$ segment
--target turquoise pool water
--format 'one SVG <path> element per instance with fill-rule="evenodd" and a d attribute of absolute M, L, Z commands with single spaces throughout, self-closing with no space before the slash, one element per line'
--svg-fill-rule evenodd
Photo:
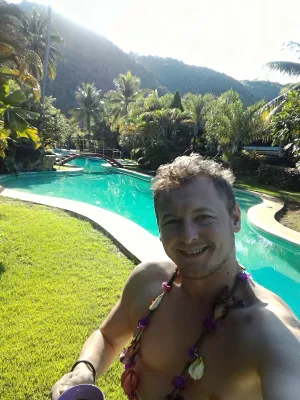
<path fill-rule="evenodd" d="M 158 233 L 149 181 L 102 167 L 102 162 L 98 160 L 86 159 L 75 159 L 71 163 L 84 168 L 85 174 L 75 176 L 64 174 L 57 176 L 47 175 L 14 177 L 2 183 L 5 187 L 33 193 L 77 200 L 107 209 L 123 216 L 137 223 L 158 237 Z M 247 210 L 254 205 L 261 202 L 260 198 L 244 192 L 236 191 L 236 197 L 242 209 L 242 231 L 236 235 L 237 259 L 252 272 L 253 276 L 259 283 L 280 295 L 293 309 L 300 318 L 300 267 L 299 263 L 300 247 L 276 240 L 276 244 L 269 235 L 257 233 L 247 222 Z"/>

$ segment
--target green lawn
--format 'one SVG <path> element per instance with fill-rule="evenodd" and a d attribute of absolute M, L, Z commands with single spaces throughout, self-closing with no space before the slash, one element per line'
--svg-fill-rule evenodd
<path fill-rule="evenodd" d="M 300 202 L 300 193 L 296 192 L 286 191 L 270 185 L 261 184 L 256 181 L 250 177 L 242 176 L 244 177 L 238 177 L 235 182 L 235 187 L 240 188 L 246 190 L 250 190 L 269 195 L 285 200 Z"/>
<path fill-rule="evenodd" d="M 65 212 L 0 197 L 0 383 L 0 400 L 40 400 L 49 399 L 50 388 L 62 375 L 68 371 L 77 358 L 82 345 L 91 332 L 97 328 L 119 297 L 125 280 L 134 266 L 115 246 L 109 239 L 92 227 L 90 223 L 70 216 Z M 121 394 L 119 380 L 122 367 L 117 361 L 110 370 L 98 383 L 110 400 L 118 400 L 126 398 Z"/>

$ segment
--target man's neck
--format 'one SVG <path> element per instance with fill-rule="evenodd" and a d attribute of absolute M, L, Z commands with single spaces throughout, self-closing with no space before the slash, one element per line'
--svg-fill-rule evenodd
<path fill-rule="evenodd" d="M 243 270 L 236 260 L 235 262 L 227 265 L 224 265 L 218 270 L 214 273 L 206 278 L 202 279 L 186 279 L 183 277 L 181 277 L 181 286 L 188 297 L 194 302 L 199 302 L 200 299 L 202 305 L 210 307 L 216 298 L 227 285 L 231 289 L 233 288 L 236 278 L 237 274 Z"/>

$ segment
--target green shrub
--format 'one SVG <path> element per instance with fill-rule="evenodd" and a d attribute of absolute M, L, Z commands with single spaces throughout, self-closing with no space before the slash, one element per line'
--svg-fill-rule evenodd
<path fill-rule="evenodd" d="M 295 191 L 300 192 L 300 171 L 295 168 L 287 168 L 269 165 L 262 164 L 259 168 L 257 172 L 257 177 L 259 182 L 264 184 L 273 185 L 277 187 L 282 189 Z"/>
<path fill-rule="evenodd" d="M 265 161 L 266 157 L 263 155 L 261 155 L 254 151 L 250 152 L 244 150 L 240 153 L 235 155 L 231 157 L 230 164 L 231 168 L 235 174 L 239 175 L 252 174 L 257 172 L 259 168 Z"/>
<path fill-rule="evenodd" d="M 294 168 L 296 163 L 291 161 L 285 157 L 271 156 L 265 156 L 265 158 L 264 163 L 269 165 L 285 167 Z"/>

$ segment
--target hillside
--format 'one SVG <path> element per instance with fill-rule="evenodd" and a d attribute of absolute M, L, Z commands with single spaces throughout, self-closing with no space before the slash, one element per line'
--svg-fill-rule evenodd
<path fill-rule="evenodd" d="M 133 74 L 141 78 L 142 87 L 152 89 L 161 87 L 161 92 L 179 90 L 182 95 L 187 92 L 198 93 L 211 93 L 218 95 L 230 89 L 237 91 L 246 105 L 252 104 L 263 97 L 269 100 L 270 84 L 258 88 L 257 82 L 245 81 L 249 83 L 243 84 L 225 74 L 206 68 L 187 65 L 180 61 L 174 59 L 149 56 L 138 56 L 134 54 L 127 54 L 106 38 L 77 24 L 65 17 L 53 12 L 53 26 L 64 39 L 64 44 L 61 50 L 65 58 L 65 62 L 58 62 L 56 79 L 48 84 L 46 94 L 51 95 L 57 99 L 56 106 L 66 112 L 75 105 L 74 91 L 83 82 L 94 82 L 98 89 L 102 89 L 103 93 L 113 88 L 113 79 L 120 73 L 124 73 L 131 69 Z M 45 10 L 42 6 L 26 2 L 21 5 L 24 11 L 29 12 L 35 7 Z M 265 88 L 268 94 L 263 93 Z"/>
<path fill-rule="evenodd" d="M 279 95 L 282 88 L 286 86 L 281 84 L 277 82 L 263 81 L 253 81 L 245 80 L 240 82 L 246 86 L 247 90 L 255 97 L 259 99 L 263 99 L 267 101 L 270 101 Z"/>
<path fill-rule="evenodd" d="M 220 73 L 208 68 L 194 66 L 188 65 L 180 61 L 170 58 L 165 58 L 150 56 L 136 56 L 135 57 L 141 64 L 155 75 L 160 85 L 166 87 L 172 92 L 179 90 L 181 94 L 188 92 L 205 94 L 206 93 L 212 93 L 216 95 L 220 95 L 226 91 L 232 89 L 238 92 L 241 98 L 246 105 L 252 104 L 257 101 L 257 98 L 250 93 L 245 86 L 238 81 L 223 73 Z"/>
<path fill-rule="evenodd" d="M 53 12 L 53 26 L 59 33 L 64 40 L 64 44 L 60 50 L 65 58 L 65 62 L 59 62 L 57 66 L 57 75 L 55 80 L 48 83 L 46 94 L 57 98 L 56 106 L 66 112 L 75 105 L 74 93 L 79 85 L 83 82 L 94 82 L 98 89 L 102 89 L 103 93 L 113 89 L 113 79 L 120 73 L 126 73 L 129 69 L 134 74 L 140 77 L 142 82 L 142 87 L 154 89 L 159 85 L 152 73 L 148 71 L 131 57 L 116 46 L 110 41 L 104 37 L 81 26 L 61 15 Z M 22 9 L 27 12 L 31 11 L 33 7 L 45 10 L 42 6 L 30 3 L 22 4 Z"/>

